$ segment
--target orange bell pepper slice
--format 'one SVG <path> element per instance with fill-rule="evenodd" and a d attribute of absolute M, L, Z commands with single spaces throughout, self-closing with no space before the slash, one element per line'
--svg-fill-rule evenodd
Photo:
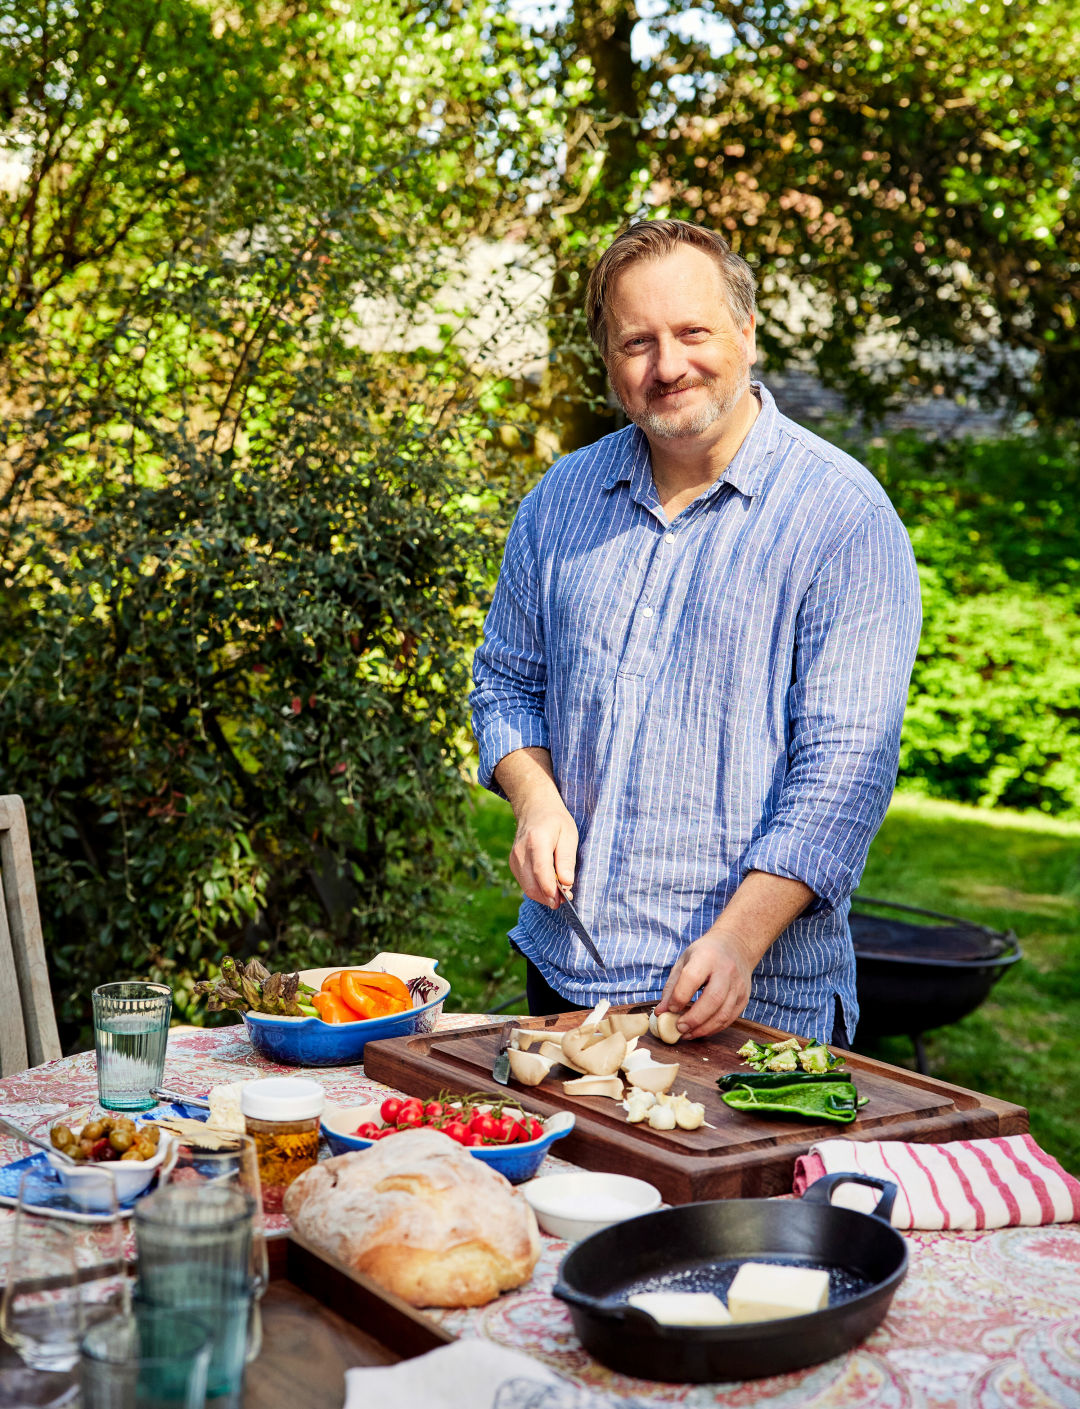
<path fill-rule="evenodd" d="M 405 983 L 395 975 L 375 971 L 361 970 L 359 976 L 366 987 L 380 990 L 389 996 L 400 1002 L 402 1009 L 411 1007 L 412 1003 L 411 995 Z"/>
<path fill-rule="evenodd" d="M 322 1020 L 334 1024 L 350 1023 L 357 1020 L 357 1015 L 335 992 L 321 991 L 312 996 L 311 1002 Z"/>
<path fill-rule="evenodd" d="M 323 980 L 320 991 L 332 993 L 340 998 L 340 987 L 343 970 L 339 970 L 330 974 Z"/>

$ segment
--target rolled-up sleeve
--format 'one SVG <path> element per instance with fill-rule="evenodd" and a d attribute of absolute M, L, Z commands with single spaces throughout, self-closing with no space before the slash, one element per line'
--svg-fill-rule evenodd
<path fill-rule="evenodd" d="M 547 680 L 539 576 L 532 537 L 533 495 L 524 498 L 509 533 L 492 605 L 485 622 L 483 642 L 475 654 L 473 670 L 474 688 L 470 696 L 473 728 L 479 751 L 478 779 L 482 785 L 499 793 L 493 777 L 495 767 L 506 754 L 525 747 L 549 747 L 549 735 L 545 712 Z"/>
<path fill-rule="evenodd" d="M 919 582 L 909 538 L 891 507 L 881 505 L 860 522 L 820 568 L 801 605 L 797 622 L 793 678 L 788 697 L 790 728 L 787 771 L 776 808 L 765 829 L 743 856 L 742 873 L 757 870 L 803 881 L 820 898 L 814 908 L 840 906 L 857 886 L 871 842 L 884 816 L 896 781 L 902 719 L 921 626 Z"/>

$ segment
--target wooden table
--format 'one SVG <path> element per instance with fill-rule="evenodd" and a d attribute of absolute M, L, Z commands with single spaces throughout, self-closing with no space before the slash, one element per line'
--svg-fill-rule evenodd
<path fill-rule="evenodd" d="M 546 1237 L 531 1283 L 479 1310 L 424 1312 L 430 1345 L 452 1337 L 481 1337 L 524 1352 L 556 1372 L 603 1395 L 608 1401 L 751 1409 L 767 1404 L 774 1409 L 1080 1409 L 1080 1225 L 1059 1225 L 1046 1228 L 908 1235 L 913 1264 L 882 1327 L 853 1352 L 800 1373 L 740 1384 L 693 1386 L 652 1385 L 610 1373 L 585 1354 L 573 1335 L 566 1309 L 548 1293 L 567 1245 Z M 343 1374 L 348 1366 L 388 1364 L 396 1353 L 370 1334 L 372 1323 L 361 1309 L 356 1325 L 286 1279 L 276 1277 L 263 1300 L 264 1342 L 260 1356 L 246 1374 L 244 1409 L 340 1409 L 344 1398 Z M 171 1035 L 164 1084 L 196 1095 L 218 1082 L 272 1074 L 301 1074 L 263 1061 L 253 1053 L 242 1025 L 206 1032 L 187 1030 Z M 53 1120 L 94 1100 L 95 1060 L 89 1052 L 0 1080 L 0 1110 L 27 1128 Z M 323 1082 L 331 1099 L 343 1105 L 364 1104 L 385 1090 L 355 1067 L 302 1072 Z M 0 1161 L 29 1153 L 9 1139 L 0 1140 Z M 274 1269 L 280 1272 L 287 1248 L 283 1238 L 271 1243 Z M 484 1020 L 458 1016 L 442 1020 L 449 1031 Z M 0 1215 L 0 1266 L 7 1220 Z M 270 1232 L 285 1233 L 283 1219 Z M 552 1167 L 568 1167 L 549 1156 Z"/>

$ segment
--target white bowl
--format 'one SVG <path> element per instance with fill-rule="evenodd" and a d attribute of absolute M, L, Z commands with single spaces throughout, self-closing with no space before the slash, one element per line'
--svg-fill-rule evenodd
<path fill-rule="evenodd" d="M 541 1228 L 550 1235 L 569 1241 L 576 1241 L 611 1225 L 655 1210 L 662 1203 L 660 1191 L 648 1182 L 630 1176 L 597 1172 L 574 1172 L 540 1177 L 520 1186 L 521 1191 L 533 1209 Z"/>
<path fill-rule="evenodd" d="M 175 1138 L 162 1130 L 156 1153 L 151 1159 L 102 1162 L 89 1162 L 71 1165 L 49 1152 L 46 1156 L 50 1165 L 57 1173 L 68 1197 L 80 1208 L 88 1212 L 107 1212 L 112 1200 L 99 1192 L 105 1187 L 95 1175 L 99 1171 L 105 1170 L 115 1182 L 117 1202 L 121 1205 L 129 1204 L 146 1190 L 165 1161 L 174 1152 Z"/>

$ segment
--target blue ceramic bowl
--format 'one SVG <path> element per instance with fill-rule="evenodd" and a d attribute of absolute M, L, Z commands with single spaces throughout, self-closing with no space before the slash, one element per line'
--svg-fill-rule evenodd
<path fill-rule="evenodd" d="M 486 1146 L 468 1147 L 471 1154 L 503 1175 L 513 1184 L 533 1178 L 553 1143 L 571 1132 L 574 1125 L 574 1115 L 570 1112 L 560 1112 L 544 1120 L 544 1133 L 534 1141 L 504 1146 Z M 378 1104 L 348 1108 L 329 1107 L 323 1115 L 321 1127 L 332 1153 L 336 1155 L 369 1148 L 374 1142 L 351 1133 L 363 1122 L 370 1121 L 381 1124 Z"/>
<path fill-rule="evenodd" d="M 438 961 L 417 955 L 383 952 L 364 965 L 343 965 L 300 972 L 301 981 L 317 989 L 328 975 L 344 967 L 364 968 L 393 974 L 405 981 L 422 976 L 434 981 L 436 987 L 424 1004 L 394 1015 L 334 1025 L 315 1017 L 281 1017 L 257 1013 L 243 1013 L 243 1019 L 255 1050 L 263 1057 L 280 1064 L 310 1067 L 347 1065 L 361 1062 L 366 1041 L 422 1033 L 433 1029 L 451 985 L 434 972 Z"/>

